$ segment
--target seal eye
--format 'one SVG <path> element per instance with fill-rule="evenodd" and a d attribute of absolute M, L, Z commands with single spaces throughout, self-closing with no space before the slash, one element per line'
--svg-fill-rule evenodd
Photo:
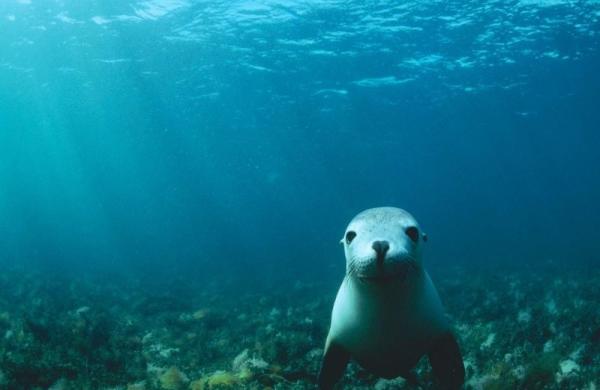
<path fill-rule="evenodd" d="M 417 228 L 413 226 L 406 228 L 405 232 L 410 239 L 415 243 L 418 241 L 419 237 L 419 232 Z"/>
<path fill-rule="evenodd" d="M 352 240 L 356 237 L 357 233 L 353 231 L 349 231 L 346 233 L 345 240 L 346 238 L 346 242 L 349 246 L 351 244 Z"/>

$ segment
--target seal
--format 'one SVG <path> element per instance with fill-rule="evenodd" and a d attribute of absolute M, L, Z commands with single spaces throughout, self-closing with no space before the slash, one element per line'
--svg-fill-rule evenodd
<path fill-rule="evenodd" d="M 422 357 L 427 355 L 438 387 L 446 389 L 458 389 L 463 385 L 465 373 L 463 362 L 459 347 L 446 318 L 437 292 L 421 261 L 422 246 L 427 237 L 421 230 L 416 220 L 406 211 L 393 207 L 380 207 L 366 210 L 358 214 L 350 223 L 341 242 L 344 246 L 346 261 L 346 274 L 337 294 L 332 312 L 331 324 L 325 346 L 318 383 L 320 389 L 332 389 L 343 373 L 348 362 L 351 358 L 368 371 L 380 377 L 393 378 L 401 376 L 414 383 L 416 377 L 412 371 Z"/>

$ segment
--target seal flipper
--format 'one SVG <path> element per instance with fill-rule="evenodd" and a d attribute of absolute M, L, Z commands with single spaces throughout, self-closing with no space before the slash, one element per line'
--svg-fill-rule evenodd
<path fill-rule="evenodd" d="M 336 383 L 342 376 L 348 362 L 350 358 L 350 354 L 340 345 L 332 342 L 326 347 L 318 379 L 318 388 L 321 390 L 328 390 L 332 389 Z"/>
<path fill-rule="evenodd" d="M 408 385 L 415 387 L 419 385 L 419 380 L 415 371 L 411 370 L 401 374 L 401 377 L 403 377 Z"/>
<path fill-rule="evenodd" d="M 460 389 L 464 383 L 465 371 L 463 361 L 458 344 L 453 334 L 447 333 L 436 339 L 431 349 L 428 354 L 429 359 L 433 372 L 435 378 L 442 389 Z"/>

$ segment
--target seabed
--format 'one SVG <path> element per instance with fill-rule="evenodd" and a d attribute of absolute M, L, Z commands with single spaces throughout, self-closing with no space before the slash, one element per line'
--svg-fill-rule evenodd
<path fill-rule="evenodd" d="M 49 275 L 38 272 L 8 269 L 0 277 L 0 389 L 108 389 L 131 390 L 156 389 L 314 389 L 337 284 L 297 282 L 270 286 L 245 293 L 235 290 L 236 282 L 192 283 L 176 280 L 161 284 L 127 278 L 97 278 Z M 467 373 L 466 389 L 595 389 L 600 375 L 600 271 L 596 268 L 562 269 L 549 265 L 508 270 L 455 267 L 431 272 L 460 342 Z M 407 384 L 402 379 L 384 380 L 373 377 L 354 364 L 350 364 L 340 385 L 343 389 L 434 389 L 427 359 L 422 359 L 416 370 L 420 383 L 416 386 Z"/>

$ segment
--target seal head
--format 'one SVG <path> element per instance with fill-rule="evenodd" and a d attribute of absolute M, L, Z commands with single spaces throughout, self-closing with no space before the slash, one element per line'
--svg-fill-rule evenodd
<path fill-rule="evenodd" d="M 404 279 L 411 270 L 421 267 L 421 247 L 426 235 L 422 234 L 419 225 L 412 215 L 402 209 L 391 207 L 383 207 L 362 211 L 350 223 L 341 242 L 344 246 L 346 261 L 346 275 L 369 283 L 381 283 Z"/>

